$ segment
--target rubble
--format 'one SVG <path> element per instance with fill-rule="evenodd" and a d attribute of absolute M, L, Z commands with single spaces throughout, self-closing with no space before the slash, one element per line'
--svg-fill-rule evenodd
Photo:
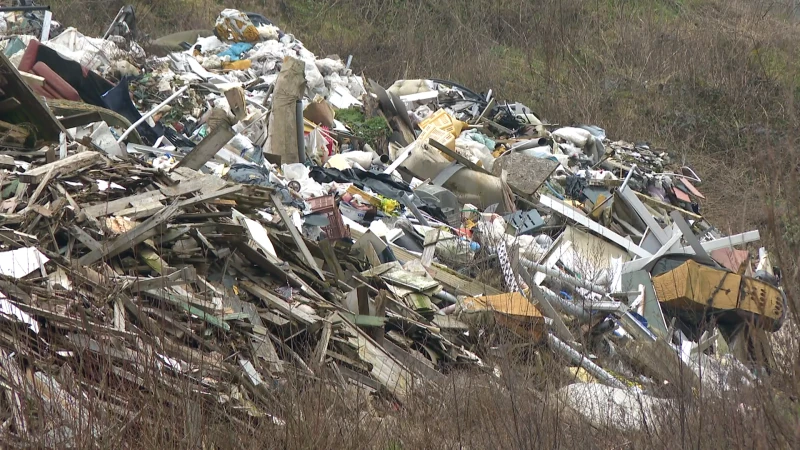
<path fill-rule="evenodd" d="M 134 10 L 123 8 L 104 39 L 89 38 L 70 28 L 42 40 L 22 35 L 3 41 L 0 111 L 2 201 L 0 219 L 0 358 L 0 380 L 7 394 L 0 410 L 15 434 L 24 434 L 29 426 L 18 409 L 21 398 L 39 398 L 64 421 L 50 430 L 54 444 L 84 427 L 76 399 L 93 387 L 69 384 L 58 367 L 78 368 L 87 359 L 104 368 L 118 385 L 147 389 L 144 372 L 153 368 L 166 388 L 187 381 L 213 402 L 230 401 L 251 417 L 274 417 L 273 385 L 290 371 L 331 383 L 349 383 L 402 404 L 417 386 L 439 383 L 451 371 L 465 367 L 493 370 L 484 360 L 493 352 L 482 329 L 500 326 L 583 374 L 584 385 L 562 388 L 578 411 L 591 399 L 614 402 L 616 418 L 646 399 L 647 408 L 616 424 L 624 430 L 635 429 L 671 400 L 653 397 L 662 385 L 710 386 L 704 393 L 725 390 L 733 376 L 753 381 L 758 368 L 772 364 L 751 345 L 783 326 L 787 307 L 778 269 L 770 264 L 766 248 L 750 259 L 758 231 L 725 237 L 702 217 L 702 182 L 690 167 L 677 165 L 666 150 L 609 139 L 598 126 L 553 126 L 520 103 L 506 103 L 445 80 L 400 80 L 387 89 L 355 73 L 337 57 L 316 58 L 299 40 L 256 15 L 225 9 L 211 33 L 187 32 L 185 49 L 162 57 L 146 56 L 136 41 Z M 124 399 L 101 398 L 110 416 L 124 404 Z M 604 421 L 593 405 L 584 415 L 592 422 Z M 5 15 L 6 33 L 14 32 L 14 19 Z"/>

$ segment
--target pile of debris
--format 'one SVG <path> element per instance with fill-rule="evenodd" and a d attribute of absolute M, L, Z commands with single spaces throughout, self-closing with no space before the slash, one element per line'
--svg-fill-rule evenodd
<path fill-rule="evenodd" d="M 31 428 L 22 405 L 27 397 L 42 400 L 60 421 L 48 430 L 54 445 L 83 429 L 79 405 L 89 390 L 112 417 L 126 399 L 64 378 L 90 361 L 118 385 L 149 389 L 143 371 L 157 370 L 165 387 L 188 381 L 214 402 L 231 402 L 247 415 L 279 421 L 270 393 L 288 371 L 350 384 L 401 403 L 418 386 L 440 382 L 448 371 L 482 366 L 494 347 L 484 328 L 501 327 L 541 350 L 555 353 L 585 383 L 600 383 L 645 397 L 666 383 L 719 392 L 733 379 L 754 382 L 756 369 L 773 365 L 768 335 L 780 329 L 788 310 L 778 270 L 771 265 L 767 251 L 733 249 L 759 240 L 758 231 L 725 237 L 702 217 L 698 175 L 649 145 L 609 140 L 600 127 L 551 125 L 523 104 L 502 102 L 446 80 L 400 80 L 387 89 L 354 73 L 337 57 L 317 59 L 301 42 L 258 15 L 224 9 L 211 32 L 176 45 L 183 48 L 164 57 L 148 57 L 136 42 L 134 11 L 126 6 L 102 39 L 86 37 L 70 27 L 54 37 L 6 36 L 0 58 L 0 159 L 2 187 L 0 242 L 0 381 L 7 394 L 0 400 L 3 426 L 22 436 Z"/>

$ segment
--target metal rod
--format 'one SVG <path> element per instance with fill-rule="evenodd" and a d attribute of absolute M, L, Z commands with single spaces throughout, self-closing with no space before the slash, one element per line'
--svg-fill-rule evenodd
<path fill-rule="evenodd" d="M 107 39 L 111 32 L 113 28 L 117 23 L 117 22 L 122 15 L 124 10 L 124 6 L 122 7 L 121 7 L 111 24 L 103 36 L 103 39 Z"/>
<path fill-rule="evenodd" d="M 185 92 L 190 86 L 186 85 L 144 115 L 127 129 L 125 131 L 120 137 L 117 141 L 117 143 L 121 143 L 134 129 L 144 122 L 162 108 L 171 102 L 176 98 Z"/>
<path fill-rule="evenodd" d="M 629 181 L 629 180 L 635 171 L 637 167 L 636 164 L 632 165 L 627 175 L 622 184 L 618 189 L 620 191 L 624 190 L 627 185 Z"/>
<path fill-rule="evenodd" d="M 422 226 L 430 226 L 425 218 L 413 202 L 413 198 L 410 195 L 406 194 L 401 197 L 401 202 L 411 211 L 414 216 L 419 222 Z"/>
<path fill-rule="evenodd" d="M 0 12 L 21 12 L 42 11 L 49 11 L 51 6 L 17 6 L 15 7 L 0 7 Z"/>

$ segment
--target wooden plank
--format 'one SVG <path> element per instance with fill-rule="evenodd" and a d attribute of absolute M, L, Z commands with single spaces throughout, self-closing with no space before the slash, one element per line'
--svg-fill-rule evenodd
<path fill-rule="evenodd" d="M 283 372 L 283 363 L 278 356 L 275 348 L 270 339 L 267 335 L 268 333 L 254 304 L 242 301 L 236 297 L 223 297 L 223 304 L 229 305 L 234 311 L 238 311 L 245 314 L 248 320 L 254 327 L 254 334 L 251 335 L 250 344 L 255 356 L 267 363 L 271 373 L 279 373 Z"/>
<path fill-rule="evenodd" d="M 81 152 L 60 160 L 34 168 L 20 175 L 19 178 L 22 183 L 37 184 L 41 182 L 48 173 L 52 170 L 52 177 L 66 176 L 91 166 L 97 163 L 105 160 L 100 153 L 92 151 Z"/>
<path fill-rule="evenodd" d="M 83 212 L 88 216 L 96 218 L 108 215 L 114 214 L 127 208 L 134 203 L 137 203 L 147 199 L 152 199 L 155 201 L 160 201 L 166 199 L 166 196 L 158 190 L 154 190 L 106 202 L 83 206 L 82 207 Z"/>
<path fill-rule="evenodd" d="M 305 325 L 310 326 L 315 325 L 324 319 L 315 314 L 310 314 L 290 305 L 289 303 L 254 283 L 249 281 L 241 281 L 240 285 L 246 290 L 256 297 L 259 298 L 269 306 L 279 311 L 284 315 L 292 318 Z"/>
<path fill-rule="evenodd" d="M 216 155 L 219 150 L 233 138 L 236 134 L 230 126 L 222 122 L 209 134 L 176 165 L 175 168 L 185 167 L 198 170 L 206 164 L 210 159 Z"/>
<path fill-rule="evenodd" d="M 177 295 L 170 292 L 165 289 L 151 289 L 143 292 L 158 299 L 166 301 L 195 316 L 209 324 L 226 331 L 230 331 L 230 325 L 221 319 L 198 308 L 183 300 Z"/>
<path fill-rule="evenodd" d="M 385 340 L 382 345 L 387 352 L 411 369 L 415 371 L 420 375 L 426 379 L 435 382 L 443 381 L 445 377 L 443 374 L 434 369 L 431 362 L 416 356 L 412 353 L 410 353 L 388 340 Z"/>
<path fill-rule="evenodd" d="M 174 186 L 169 186 L 161 188 L 160 190 L 166 197 L 176 197 L 190 194 L 204 189 L 210 186 L 217 186 L 217 190 L 222 188 L 226 184 L 225 181 L 215 176 L 205 176 L 205 175 L 187 181 L 183 181 Z"/>
<path fill-rule="evenodd" d="M 493 174 L 486 169 L 474 163 L 468 159 L 453 151 L 448 148 L 434 139 L 429 139 L 429 144 L 435 148 L 458 162 L 468 168 L 478 172 L 494 176 Z"/>
<path fill-rule="evenodd" d="M 357 337 L 352 339 L 357 346 L 360 358 L 371 365 L 370 375 L 399 400 L 404 401 L 408 396 L 414 383 L 414 376 L 402 363 L 380 346 L 363 331 L 345 318 L 340 315 L 344 329 Z"/>
<path fill-rule="evenodd" d="M 4 140 L 7 142 L 23 143 L 27 139 L 31 132 L 28 129 L 0 120 L 0 130 L 3 134 Z"/>
<path fill-rule="evenodd" d="M 8 113 L 8 112 L 12 111 L 22 104 L 14 97 L 10 97 L 0 101 L 0 114 Z"/>
<path fill-rule="evenodd" d="M 82 243 L 88 247 L 92 251 L 102 251 L 102 245 L 93 238 L 82 228 L 76 225 L 72 225 L 69 229 L 72 234 Z"/>
<path fill-rule="evenodd" d="M 430 267 L 435 254 L 436 246 L 439 240 L 439 236 L 442 230 L 436 229 L 432 229 L 434 230 L 429 230 L 426 234 L 424 242 L 424 248 L 421 259 L 421 263 L 425 268 Z"/>
<path fill-rule="evenodd" d="M 434 264 L 427 268 L 428 273 L 437 281 L 445 285 L 454 290 L 456 294 L 460 293 L 466 295 L 474 297 L 486 295 L 496 295 L 503 294 L 504 292 L 485 284 L 468 279 L 445 267 Z"/>
<path fill-rule="evenodd" d="M 322 334 L 314 352 L 314 363 L 321 367 L 324 362 L 325 356 L 327 352 L 332 332 L 332 323 L 326 320 L 323 324 Z"/>
<path fill-rule="evenodd" d="M 359 384 L 373 391 L 380 391 L 381 386 L 378 382 L 371 378 L 346 367 L 336 365 L 338 369 L 343 376 L 348 378 L 354 382 Z"/>
<path fill-rule="evenodd" d="M 197 204 L 207 202 L 222 197 L 240 192 L 243 188 L 242 185 L 237 185 L 226 188 L 206 193 L 180 202 L 179 202 L 177 206 L 183 208 Z"/>
<path fill-rule="evenodd" d="M 56 167 L 52 166 L 32 194 L 28 201 L 28 207 L 35 204 L 44 189 L 52 178 L 54 174 Z"/>
<path fill-rule="evenodd" d="M 139 278 L 135 280 L 131 286 L 131 291 L 136 292 L 172 286 L 184 285 L 196 281 L 197 277 L 196 268 L 189 266 L 187 266 L 166 276 L 146 279 Z"/>
<path fill-rule="evenodd" d="M 301 252 L 303 258 L 310 268 L 314 270 L 322 281 L 325 281 L 325 276 L 317 264 L 307 247 L 301 235 L 284 208 L 281 201 L 276 194 L 270 194 L 275 208 L 292 237 L 297 247 Z"/>
<path fill-rule="evenodd" d="M 150 232 L 154 231 L 157 227 L 168 221 L 172 217 L 178 214 L 179 210 L 178 205 L 172 205 L 164 208 L 164 209 L 136 227 L 121 235 L 111 241 L 103 248 L 92 251 L 79 259 L 79 264 L 84 265 L 90 265 L 106 257 L 112 257 L 143 242 L 151 236 Z"/>
<path fill-rule="evenodd" d="M 60 123 L 66 128 L 68 129 L 86 125 L 97 122 L 103 121 L 102 117 L 98 111 L 90 111 L 86 112 L 73 115 L 59 119 Z"/>
<path fill-rule="evenodd" d="M 591 230 L 608 240 L 620 246 L 633 255 L 641 257 L 649 257 L 653 255 L 631 241 L 607 228 L 598 223 L 593 221 L 580 212 L 560 201 L 546 195 L 541 195 L 540 202 L 544 205 L 560 215 Z"/>
<path fill-rule="evenodd" d="M 35 86 L 42 87 L 46 84 L 46 80 L 42 77 L 34 74 L 22 71 L 19 71 L 19 74 L 24 81 L 30 86 Z"/>
<path fill-rule="evenodd" d="M 338 281 L 339 280 L 344 281 L 346 278 L 342 269 L 341 264 L 337 258 L 333 244 L 331 240 L 327 239 L 317 242 L 327 265 Z"/>
<path fill-rule="evenodd" d="M 53 113 L 33 91 L 29 85 L 25 82 L 17 68 L 9 60 L 5 54 L 0 54 L 0 72 L 7 83 L 2 88 L 7 97 L 14 97 L 21 103 L 22 107 L 16 111 L 22 115 L 20 121 L 32 123 L 36 129 L 37 139 L 50 142 L 58 142 L 61 133 L 65 133 L 65 129 L 56 119 Z"/>

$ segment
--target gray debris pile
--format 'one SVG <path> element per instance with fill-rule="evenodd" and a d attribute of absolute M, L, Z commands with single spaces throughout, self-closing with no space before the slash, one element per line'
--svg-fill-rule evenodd
<path fill-rule="evenodd" d="M 651 395 L 665 385 L 700 387 L 711 393 L 756 380 L 758 370 L 775 366 L 769 335 L 780 329 L 788 312 L 779 270 L 770 263 L 768 250 L 748 247 L 760 238 L 757 231 L 726 237 L 703 218 L 699 175 L 648 144 L 611 140 L 598 126 L 552 124 L 521 103 L 509 103 L 443 79 L 400 80 L 387 88 L 352 72 L 349 61 L 315 57 L 301 42 L 260 15 L 225 9 L 209 32 L 183 33 L 156 41 L 168 56 L 148 56 L 136 42 L 134 9 L 125 7 L 102 39 L 84 36 L 74 29 L 46 28 L 40 37 L 12 34 L 23 16 L 4 12 L 0 86 L 0 156 L 2 200 L 0 207 L 0 386 L 0 422 L 19 436 L 40 426 L 52 436 L 52 447 L 81 430 L 99 434 L 82 420 L 81 399 L 91 397 L 111 418 L 127 405 L 126 388 L 147 390 L 153 379 L 175 394 L 164 402 L 180 402 L 180 386 L 191 383 L 213 403 L 229 402 L 244 416 L 282 422 L 272 396 L 289 373 L 356 386 L 402 404 L 417 386 L 440 383 L 448 372 L 467 366 L 487 369 L 495 347 L 485 329 L 497 326 L 558 359 L 580 384 L 563 387 L 577 411 L 596 422 L 600 413 L 580 398 L 615 398 L 616 414 L 625 415 L 627 398 L 649 405 L 642 417 L 671 402 Z M 23 403 L 34 398 L 61 419 L 56 423 L 31 422 Z M 619 425 L 629 430 L 643 421 L 629 417 Z M 115 385 L 114 394 L 101 390 L 100 383 Z"/>

